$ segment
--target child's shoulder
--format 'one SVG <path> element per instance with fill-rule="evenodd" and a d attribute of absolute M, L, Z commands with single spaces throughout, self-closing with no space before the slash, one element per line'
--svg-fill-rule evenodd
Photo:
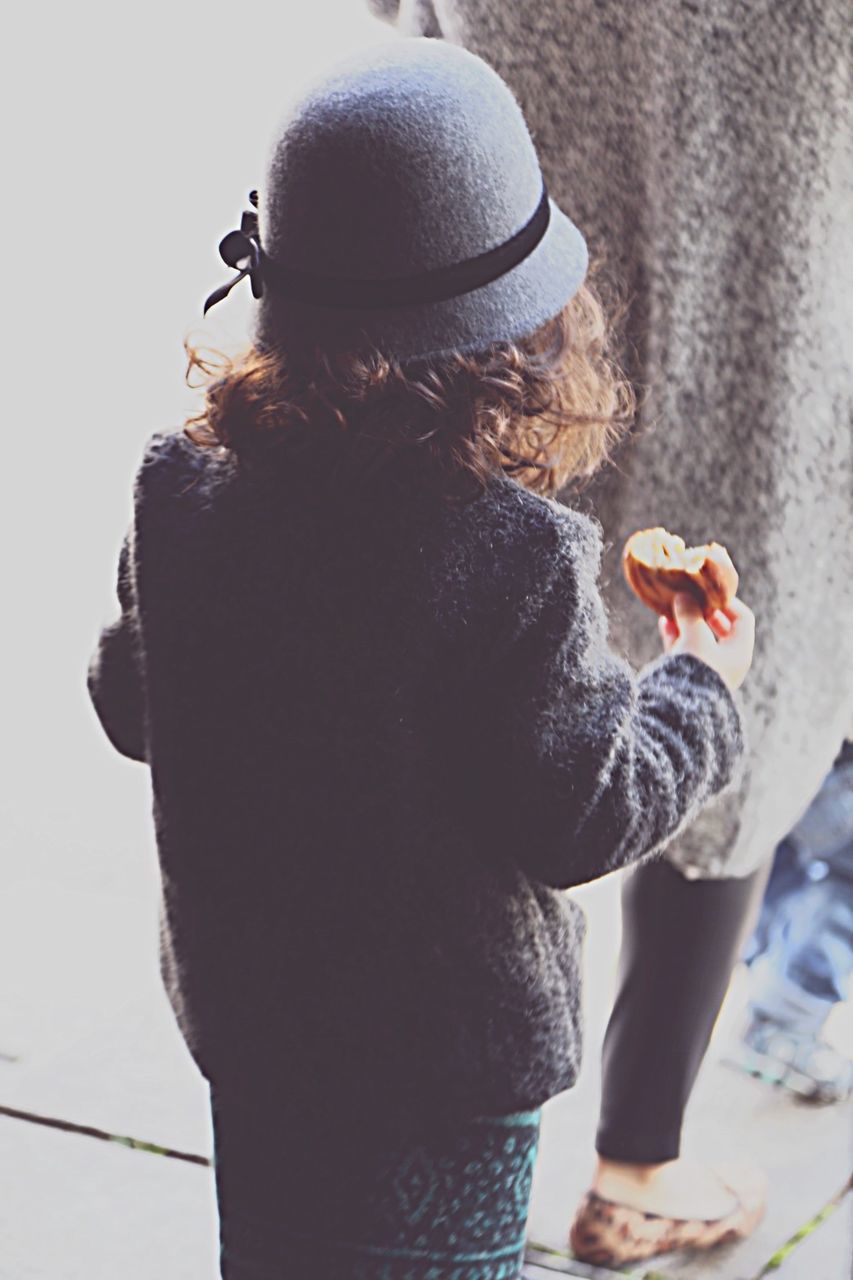
<path fill-rule="evenodd" d="M 479 500 L 471 505 L 468 517 L 475 532 L 482 530 L 491 549 L 525 561 L 541 559 L 559 571 L 560 561 L 589 561 L 596 570 L 602 553 L 602 539 L 600 527 L 594 519 L 558 500 L 538 495 L 508 476 L 500 476 L 490 483 Z"/>
<path fill-rule="evenodd" d="M 432 569 L 445 600 L 457 601 L 457 608 L 468 616 L 525 618 L 536 614 L 545 598 L 555 589 L 570 602 L 578 598 L 580 582 L 593 583 L 599 570 L 602 546 L 599 528 L 589 517 L 563 503 L 536 495 L 509 477 L 495 477 L 472 503 L 448 510 L 435 527 L 436 553 Z"/>
<path fill-rule="evenodd" d="M 225 449 L 213 449 L 197 445 L 181 430 L 155 431 L 145 442 L 134 485 L 134 492 L 137 503 L 152 499 L 177 498 L 184 495 L 205 498 L 209 498 L 213 490 L 231 475 L 233 464 Z"/>

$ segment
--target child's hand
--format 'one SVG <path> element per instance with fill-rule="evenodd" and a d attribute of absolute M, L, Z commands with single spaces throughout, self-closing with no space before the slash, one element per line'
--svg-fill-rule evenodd
<path fill-rule="evenodd" d="M 749 671 L 753 657 L 755 630 L 755 619 L 751 610 L 736 597 L 725 610 L 716 610 L 706 622 L 699 604 L 689 594 L 679 593 L 674 600 L 675 621 L 665 617 L 659 617 L 659 629 L 666 654 L 689 653 L 703 660 L 715 670 L 732 690 L 739 688 Z"/>

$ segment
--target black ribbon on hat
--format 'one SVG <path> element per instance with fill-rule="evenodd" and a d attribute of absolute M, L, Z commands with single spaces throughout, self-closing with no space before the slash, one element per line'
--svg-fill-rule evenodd
<path fill-rule="evenodd" d="M 261 255 L 257 209 L 258 203 L 258 191 L 251 190 L 248 199 L 253 208 L 242 213 L 239 230 L 230 231 L 220 242 L 218 247 L 220 255 L 227 265 L 237 270 L 237 275 L 224 285 L 213 291 L 205 300 L 203 311 L 205 315 L 211 307 L 222 301 L 243 278 L 249 275 L 253 297 L 260 298 L 264 289 L 261 273 Z"/>
<path fill-rule="evenodd" d="M 347 309 L 368 309 L 410 306 L 442 301 L 465 294 L 488 284 L 506 274 L 532 253 L 544 236 L 550 222 L 550 205 L 547 191 L 543 184 L 542 196 L 531 218 L 516 234 L 502 244 L 471 259 L 407 276 L 386 278 L 328 277 L 285 266 L 268 257 L 260 246 L 257 213 L 244 213 L 239 231 L 230 232 L 220 243 L 219 252 L 228 265 L 238 269 L 238 275 L 206 299 L 204 312 L 226 296 L 242 278 L 249 275 L 254 298 L 262 296 L 264 286 L 283 296 L 303 303 Z M 250 200 L 257 209 L 257 192 L 251 192 Z"/>

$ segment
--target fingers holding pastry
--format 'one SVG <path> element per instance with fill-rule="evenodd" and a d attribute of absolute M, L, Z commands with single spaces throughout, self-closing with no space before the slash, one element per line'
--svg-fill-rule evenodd
<path fill-rule="evenodd" d="M 709 625 L 718 639 L 723 639 L 731 632 L 732 622 L 725 611 L 721 610 L 716 610 L 708 616 L 707 621 Z"/>

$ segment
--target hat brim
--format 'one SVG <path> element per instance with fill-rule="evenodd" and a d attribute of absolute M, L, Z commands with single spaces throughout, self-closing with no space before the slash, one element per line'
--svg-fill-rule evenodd
<path fill-rule="evenodd" d="M 298 302 L 267 291 L 258 304 L 255 332 L 257 343 L 265 348 L 288 345 L 294 341 L 317 343 L 327 350 L 361 353 L 374 349 L 399 360 L 423 359 L 455 352 L 468 353 L 483 350 L 499 342 L 520 340 L 557 315 L 577 292 L 587 274 L 588 256 L 585 240 L 571 220 L 550 200 L 550 219 L 546 233 L 534 250 L 512 270 L 486 285 L 454 298 L 412 306 L 383 308 L 343 309 Z"/>

